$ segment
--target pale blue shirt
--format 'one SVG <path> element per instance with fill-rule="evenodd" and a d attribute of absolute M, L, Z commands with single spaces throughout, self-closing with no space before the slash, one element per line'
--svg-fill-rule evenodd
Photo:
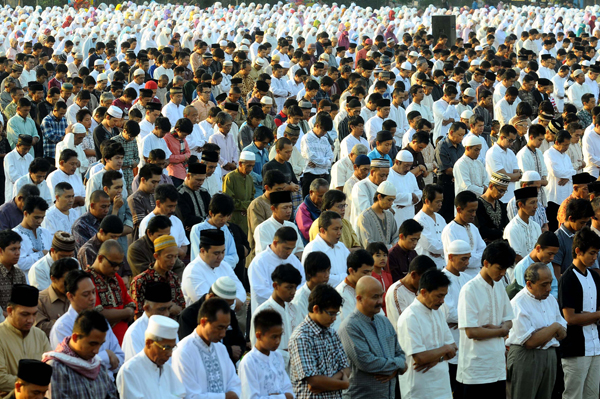
<path fill-rule="evenodd" d="M 514 276 L 518 284 L 524 287 L 526 286 L 525 277 L 525 273 L 527 269 L 531 264 L 535 263 L 530 255 L 526 255 L 515 267 Z M 553 267 L 551 263 L 547 264 L 547 265 L 552 275 L 551 292 L 552 296 L 558 299 L 558 283 L 554 273 Z"/>
<path fill-rule="evenodd" d="M 193 226 L 190 234 L 191 248 L 191 261 L 198 257 L 200 250 L 200 238 L 202 230 L 217 229 L 217 227 L 211 224 L 207 220 Z M 225 256 L 223 260 L 234 268 L 238 264 L 239 260 L 233 236 L 226 225 L 219 229 L 223 231 L 225 236 Z"/>

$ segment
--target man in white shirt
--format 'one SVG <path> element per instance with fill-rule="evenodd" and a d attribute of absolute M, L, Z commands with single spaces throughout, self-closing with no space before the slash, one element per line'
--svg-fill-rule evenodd
<path fill-rule="evenodd" d="M 423 118 L 433 123 L 434 121 L 434 116 L 431 108 L 429 108 L 422 103 L 425 97 L 424 90 L 423 86 L 419 85 L 413 85 L 410 89 L 410 94 L 412 97 L 412 102 L 406 109 L 405 113 L 407 114 L 412 111 L 416 111 L 420 113 Z"/>
<path fill-rule="evenodd" d="M 324 178 L 329 181 L 330 180 L 329 169 L 331 168 L 333 157 L 332 147 L 325 136 L 329 131 L 333 129 L 333 122 L 328 113 L 322 112 L 316 115 L 315 125 L 312 130 L 303 136 L 301 140 L 301 154 L 307 161 L 304 171 L 304 176 L 302 180 L 302 194 L 303 198 L 309 194 L 310 188 L 310 184 L 317 178 Z"/>
<path fill-rule="evenodd" d="M 441 186 L 431 184 L 426 186 L 423 190 L 423 208 L 415 215 L 414 219 L 424 227 L 415 250 L 420 255 L 427 255 L 435 262 L 438 269 L 443 269 L 446 264 L 444 253 L 444 249 L 441 237 L 442 232 L 446 225 L 445 219 L 437 213 L 442 206 L 443 198 L 443 190 Z"/>
<path fill-rule="evenodd" d="M 377 188 L 383 181 L 387 180 L 389 173 L 389 161 L 385 159 L 376 159 L 371 161 L 370 166 L 370 173 L 368 177 L 356 183 L 352 189 L 351 196 L 350 223 L 355 224 L 360 214 L 365 210 L 372 206 Z"/>
<path fill-rule="evenodd" d="M 454 105 L 458 103 L 456 97 L 458 93 L 457 88 L 451 85 L 447 85 L 444 89 L 444 94 L 442 98 L 435 102 L 433 106 L 434 124 L 433 142 L 436 144 L 439 138 L 444 138 L 448 133 L 453 123 L 460 121 L 460 117 Z"/>
<path fill-rule="evenodd" d="M 419 284 L 419 292 L 416 299 L 400 316 L 397 323 L 397 330 L 399 342 L 406 354 L 408 369 L 399 379 L 401 395 L 405 398 L 434 398 L 451 397 L 452 393 L 449 375 L 448 361 L 456 356 L 457 346 L 446 321 L 446 313 L 440 309 L 444 303 L 444 298 L 447 294 L 450 281 L 441 270 L 434 269 L 422 274 Z"/>
<path fill-rule="evenodd" d="M 568 132 L 563 130 L 558 133 L 553 146 L 545 152 L 543 156 L 545 165 L 548 172 L 548 185 L 544 188 L 545 190 L 548 202 L 547 214 L 550 226 L 555 219 L 560 205 L 573 192 L 573 183 L 572 178 L 576 173 L 572 163 L 567 153 L 568 148 L 571 140 L 571 136 Z"/>
<path fill-rule="evenodd" d="M 87 109 L 87 106 L 91 99 L 91 95 L 89 91 L 85 90 L 81 90 L 77 95 L 73 104 L 68 107 L 67 110 L 66 116 L 68 124 L 71 125 L 77 123 L 76 114 L 82 109 Z"/>
<path fill-rule="evenodd" d="M 51 207 L 54 201 L 50 196 L 50 192 L 46 181 L 46 177 L 52 165 L 44 158 L 36 158 L 29 164 L 28 173 L 18 179 L 13 186 L 12 194 L 9 198 L 15 198 L 21 187 L 27 184 L 34 185 L 40 190 L 40 195 Z"/>
<path fill-rule="evenodd" d="M 489 183 L 489 178 L 484 166 L 478 159 L 481 151 L 483 140 L 479 137 L 475 135 L 471 135 L 464 138 L 462 143 L 465 148 L 465 152 L 461 158 L 455 163 L 453 170 L 455 181 L 455 195 L 466 190 L 470 191 L 480 196 L 485 192 Z"/>
<path fill-rule="evenodd" d="M 463 191 L 456 196 L 454 202 L 456 209 L 456 214 L 455 219 L 448 224 L 442 231 L 442 239 L 446 261 L 448 261 L 448 254 L 447 250 L 452 242 L 458 239 L 468 242 L 471 247 L 471 258 L 468 269 L 464 272 L 473 277 L 478 273 L 481 267 L 481 260 L 486 244 L 481 237 L 478 228 L 473 224 L 479 203 L 477 196 L 470 191 Z"/>
<path fill-rule="evenodd" d="M 516 115 L 517 106 L 521 101 L 518 97 L 518 89 L 515 87 L 509 87 L 506 91 L 505 95 L 501 100 L 497 101 L 494 107 L 494 113 L 495 119 L 499 121 L 501 127 L 509 123 L 512 118 Z"/>
<path fill-rule="evenodd" d="M 494 86 L 493 101 L 494 109 L 498 103 L 504 98 L 508 88 L 513 86 L 513 85 L 516 80 L 516 72 L 511 69 L 507 69 L 503 75 L 503 79 L 501 83 Z"/>
<path fill-rule="evenodd" d="M 211 286 L 219 277 L 226 276 L 230 277 L 236 283 L 237 291 L 237 298 L 235 303 L 236 311 L 239 310 L 246 299 L 246 291 L 230 265 L 222 261 L 225 248 L 225 236 L 222 230 L 212 229 L 203 231 L 200 240 L 200 255 L 195 259 L 185 268 L 182 278 L 182 290 L 186 303 L 187 307 L 198 300 L 204 295 L 209 292 Z"/>
<path fill-rule="evenodd" d="M 383 130 L 382 126 L 384 122 L 388 119 L 390 113 L 390 109 L 391 101 L 388 99 L 382 99 L 377 102 L 377 111 L 376 115 L 365 121 L 364 129 L 368 140 L 370 142 L 375 139 L 377 133 Z"/>
<path fill-rule="evenodd" d="M 361 137 L 361 141 L 356 144 L 343 156 L 340 153 L 340 159 L 332 165 L 331 176 L 330 189 L 337 189 L 342 191 L 344 186 L 347 181 L 354 173 L 354 163 L 357 156 L 362 155 L 367 155 L 368 151 L 368 144 L 365 139 Z M 354 139 L 354 135 L 349 135 L 343 140 L 348 140 L 349 138 Z"/>
<path fill-rule="evenodd" d="M 502 196 L 501 201 L 506 204 L 514 197 L 515 182 L 519 181 L 522 176 L 522 172 L 519 167 L 515 153 L 510 149 L 510 145 L 515 141 L 517 135 L 517 131 L 515 127 L 511 125 L 503 125 L 500 130 L 498 141 L 491 147 L 486 156 L 486 170 L 490 176 L 494 173 L 501 173 L 506 175 L 511 179 L 505 194 Z"/>
<path fill-rule="evenodd" d="M 536 124 L 531 126 L 529 129 L 529 136 L 527 145 L 520 150 L 516 155 L 519 168 L 523 173 L 524 175 L 528 172 L 535 172 L 541 177 L 540 184 L 542 186 L 548 185 L 547 176 L 548 175 L 542 152 L 539 148 L 545 139 L 546 129 L 541 125 Z M 546 207 L 547 203 L 545 189 L 539 189 L 538 198 L 542 205 Z M 521 179 L 521 184 L 523 181 L 523 176 Z"/>
<path fill-rule="evenodd" d="M 415 174 L 409 171 L 413 166 L 414 159 L 412 153 L 407 150 L 401 150 L 396 156 L 393 166 L 390 171 L 386 181 L 390 182 L 396 187 L 397 191 L 393 206 L 394 216 L 397 226 L 400 227 L 405 220 L 414 218 L 415 214 L 415 204 L 419 203 L 422 197 L 422 191 L 419 189 Z"/>
<path fill-rule="evenodd" d="M 57 261 L 64 258 L 74 258 L 76 254 L 75 251 L 75 240 L 73 236 L 63 231 L 56 232 L 52 239 L 52 244 L 48 253 L 32 265 L 27 274 L 28 278 L 29 284 L 35 287 L 41 292 L 51 286 L 54 278 L 54 283 L 62 277 L 51 276 L 51 266 Z"/>
<path fill-rule="evenodd" d="M 346 246 L 340 241 L 343 223 L 341 217 L 338 213 L 331 211 L 325 211 L 319 217 L 319 235 L 312 241 L 307 244 L 303 252 L 302 263 L 304 264 L 309 254 L 314 251 L 320 251 L 325 253 L 329 258 L 331 265 L 329 280 L 330 285 L 335 287 L 343 281 L 347 275 L 347 259 L 350 253 Z"/>
<path fill-rule="evenodd" d="M 220 342 L 224 336 L 230 324 L 231 314 L 229 306 L 225 300 L 218 298 L 211 298 L 206 300 L 200 309 L 198 317 L 199 322 L 197 328 L 177 345 L 177 349 L 173 353 L 172 364 L 175 374 L 185 387 L 187 398 L 212 397 L 241 398 L 241 383 L 225 346 Z"/>
<path fill-rule="evenodd" d="M 506 366 L 504 338 L 512 327 L 513 312 L 503 284 L 499 283 L 504 276 L 508 267 L 514 264 L 515 254 L 509 244 L 503 241 L 495 241 L 486 247 L 483 256 L 483 266 L 477 276 L 465 284 L 460 292 L 458 302 L 458 327 L 460 331 L 460 338 L 457 375 L 457 381 L 464 385 L 465 399 L 478 398 L 505 399 L 506 393 Z"/>
<path fill-rule="evenodd" d="M 593 122 L 592 126 L 593 130 L 590 132 L 583 135 L 582 142 L 582 149 L 586 166 L 583 170 L 598 178 L 600 171 L 600 123 L 600 119 L 596 118 Z"/>
<path fill-rule="evenodd" d="M 573 72 L 572 77 L 575 82 L 570 86 L 566 93 L 568 98 L 572 104 L 576 106 L 578 111 L 583 110 L 582 95 L 588 93 L 592 93 L 592 91 L 585 81 L 586 80 L 584 71 L 580 69 Z"/>
<path fill-rule="evenodd" d="M 505 228 L 503 238 L 507 240 L 516 253 L 516 262 L 518 262 L 528 255 L 535 247 L 538 239 L 542 232 L 539 224 L 533 220 L 538 206 L 537 194 L 538 188 L 530 186 L 515 190 L 515 199 L 518 209 L 518 213 L 508 224 Z"/>
<path fill-rule="evenodd" d="M 510 347 L 507 358 L 508 380 L 511 384 L 511 398 L 517 398 L 551 397 L 555 382 L 557 366 L 557 356 L 556 349 L 567 334 L 567 323 L 560 313 L 557 301 L 550 293 L 553 277 L 551 270 L 543 263 L 538 262 L 529 266 L 525 273 L 525 279 L 526 285 L 511 301 L 514 316 L 506 345 Z"/>
<path fill-rule="evenodd" d="M 174 349 L 177 345 L 177 333 L 179 326 L 177 322 L 163 315 L 155 315 L 145 322 L 146 326 L 142 332 L 140 338 L 144 347 L 139 353 L 124 364 L 117 376 L 116 383 L 121 399 L 133 399 L 142 397 L 147 399 L 172 398 L 184 398 L 186 394 L 185 387 L 175 374 L 169 362 Z"/>
<path fill-rule="evenodd" d="M 17 144 L 14 149 L 7 154 L 6 155 L 3 160 L 5 180 L 5 202 L 9 202 L 13 197 L 13 187 L 16 181 L 20 178 L 27 175 L 30 164 L 33 162 L 34 158 L 29 152 L 33 144 L 33 137 L 28 135 L 20 135 Z"/>
<path fill-rule="evenodd" d="M 164 117 L 168 118 L 170 122 L 172 127 L 174 127 L 179 119 L 183 118 L 183 113 L 184 107 L 181 103 L 183 99 L 183 92 L 181 88 L 172 87 L 169 92 L 170 96 L 170 101 L 163 107 L 161 112 Z"/>
<path fill-rule="evenodd" d="M 342 282 L 335 287 L 337 292 L 342 296 L 343 301 L 339 322 L 336 319 L 336 325 L 342 322 L 355 311 L 357 301 L 356 296 L 356 286 L 361 277 L 366 276 L 370 276 L 373 271 L 374 260 L 370 253 L 363 249 L 352 252 L 347 259 L 347 272 L 348 274 Z"/>
<path fill-rule="evenodd" d="M 172 153 L 169 149 L 164 138 L 175 125 L 171 125 L 168 118 L 162 117 L 157 117 L 154 122 L 154 127 L 150 134 L 147 134 L 145 138 L 141 141 L 141 146 L 138 145 L 140 163 L 140 167 L 144 165 L 148 160 L 151 151 L 158 148 L 165 152 L 165 157 L 167 161 L 171 157 Z M 167 173 L 165 168 L 162 173 Z"/>

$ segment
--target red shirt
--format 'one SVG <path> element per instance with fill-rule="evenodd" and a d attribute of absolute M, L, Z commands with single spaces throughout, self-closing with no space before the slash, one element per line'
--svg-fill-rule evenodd
<path fill-rule="evenodd" d="M 393 284 L 393 280 L 391 275 L 388 271 L 384 270 L 382 270 L 382 274 L 381 275 L 377 274 L 374 270 L 372 273 L 372 277 L 373 277 L 379 281 L 382 285 L 384 290 L 384 296 L 383 294 L 384 299 L 386 294 L 389 287 Z M 385 299 L 383 302 L 382 307 L 385 314 L 387 315 L 386 308 Z"/>

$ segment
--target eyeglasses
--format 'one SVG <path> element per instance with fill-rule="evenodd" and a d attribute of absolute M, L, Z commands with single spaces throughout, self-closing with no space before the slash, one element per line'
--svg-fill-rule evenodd
<path fill-rule="evenodd" d="M 333 317 L 338 317 L 341 313 L 341 311 L 339 311 L 335 313 L 330 312 L 326 310 L 324 310 L 322 311 L 330 317 L 335 318 Z"/>
<path fill-rule="evenodd" d="M 154 343 L 157 347 L 163 351 L 172 351 L 178 346 L 176 345 L 172 346 L 168 345 L 164 346 L 155 341 Z"/>
<path fill-rule="evenodd" d="M 124 263 L 124 261 L 120 262 L 114 262 L 105 257 L 104 259 L 110 264 L 112 268 L 120 268 Z"/>

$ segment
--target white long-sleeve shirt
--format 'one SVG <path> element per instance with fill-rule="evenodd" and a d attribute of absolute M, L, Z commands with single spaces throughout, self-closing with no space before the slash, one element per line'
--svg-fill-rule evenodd
<path fill-rule="evenodd" d="M 474 193 L 478 196 L 481 196 L 489 183 L 488 175 L 483 164 L 477 159 L 473 160 L 465 154 L 456 162 L 453 169 L 453 173 L 455 180 L 455 195 L 463 191 L 470 191 Z"/>
<path fill-rule="evenodd" d="M 446 263 L 444 255 L 444 249 L 441 236 L 443 230 L 446 226 L 445 219 L 440 215 L 436 213 L 434 214 L 435 220 L 424 212 L 421 209 L 413 218 L 423 226 L 423 231 L 415 249 L 416 252 L 420 255 L 427 255 L 435 262 L 438 269 L 442 269 L 445 267 Z"/>
<path fill-rule="evenodd" d="M 600 134 L 593 129 L 590 133 L 584 135 L 582 141 L 582 147 L 584 159 L 586 166 L 583 171 L 590 173 L 594 177 L 598 178 L 600 171 Z"/>
<path fill-rule="evenodd" d="M 390 118 L 383 119 L 377 115 L 376 115 L 369 119 L 370 120 L 365 121 L 364 128 L 365 133 L 369 142 L 375 140 L 377 133 L 383 130 L 382 126 L 385 120 Z"/>
<path fill-rule="evenodd" d="M 396 145 L 400 146 L 403 141 L 403 137 L 406 132 L 410 129 L 406 115 L 406 111 L 401 107 L 397 107 L 392 103 L 390 107 L 390 113 L 388 119 L 395 121 L 397 125 L 395 134 L 394 135 Z"/>
<path fill-rule="evenodd" d="M 576 172 L 567 153 L 561 153 L 553 147 L 544 153 L 544 160 L 548 173 L 548 185 L 544 187 L 548 200 L 560 205 L 571 193 L 573 188 L 572 177 Z M 562 186 L 558 185 L 559 179 L 570 179 L 566 184 Z"/>
<path fill-rule="evenodd" d="M 465 273 L 472 277 L 479 273 L 481 266 L 481 260 L 486 244 L 481 237 L 478 229 L 475 225 L 471 223 L 467 226 L 462 226 L 453 220 L 442 230 L 442 241 L 444 249 L 446 264 L 448 261 L 448 250 L 452 242 L 456 240 L 462 240 L 470 244 L 471 248 L 471 258 L 468 267 L 465 271 Z"/>
<path fill-rule="evenodd" d="M 304 264 L 308 255 L 312 252 L 316 251 L 320 251 L 326 254 L 330 260 L 331 266 L 329 281 L 329 283 L 332 287 L 336 287 L 339 283 L 345 279 L 347 275 L 347 258 L 350 253 L 346 246 L 341 242 L 339 242 L 332 247 L 324 241 L 319 234 L 315 239 L 307 244 L 304 251 L 303 250 L 302 263 Z"/>
<path fill-rule="evenodd" d="M 352 189 L 351 195 L 352 205 L 350 212 L 350 223 L 355 226 L 359 215 L 365 210 L 373 205 L 373 199 L 378 186 L 371 182 L 370 178 L 368 177 L 356 183 Z"/>
<path fill-rule="evenodd" d="M 41 249 L 34 251 L 34 245 L 32 239 L 34 233 L 30 230 L 25 228 L 21 225 L 17 225 L 13 230 L 19 234 L 22 238 L 20 256 L 17 266 L 27 277 L 29 269 L 33 266 L 33 264 L 45 256 L 42 250 L 50 251 L 52 245 L 53 235 L 47 230 L 39 226 L 36 231 L 37 239 L 42 242 Z"/>
<path fill-rule="evenodd" d="M 510 105 L 506 99 L 507 98 L 503 98 L 497 102 L 494 107 L 494 113 L 495 119 L 499 121 L 501 126 L 508 124 L 513 117 L 516 116 L 516 111 L 517 107 L 521 100 L 517 97 L 515 101 Z"/>
<path fill-rule="evenodd" d="M 174 127 L 179 119 L 183 118 L 183 112 L 184 106 L 175 104 L 171 101 L 163 107 L 161 113 L 164 117 L 168 118 L 170 122 L 172 127 Z"/>
<path fill-rule="evenodd" d="M 575 83 L 571 85 L 567 91 L 567 95 L 571 103 L 576 106 L 577 110 L 579 111 L 583 109 L 582 96 L 587 93 L 592 93 L 591 89 L 587 83 L 580 84 L 575 82 Z"/>
<path fill-rule="evenodd" d="M 333 153 L 328 140 L 325 136 L 319 137 L 312 131 L 310 131 L 302 137 L 301 148 L 301 155 L 308 161 L 304 169 L 304 173 L 310 173 L 316 175 L 328 174 L 332 164 L 333 158 Z M 315 163 L 315 168 L 308 165 L 310 162 Z"/>
<path fill-rule="evenodd" d="M 287 82 L 282 79 L 271 76 L 271 82 L 270 89 L 272 93 L 275 97 L 275 105 L 277 108 L 277 114 L 281 111 L 285 102 L 290 95 L 290 91 Z"/>
<path fill-rule="evenodd" d="M 33 160 L 33 156 L 28 153 L 22 156 L 17 152 L 17 147 L 5 155 L 3 164 L 5 177 L 5 202 L 10 202 L 13 197 L 13 186 L 18 179 L 28 174 L 28 170 L 30 165 Z"/>
<path fill-rule="evenodd" d="M 504 151 L 497 143 L 491 147 L 486 156 L 486 169 L 489 176 L 498 171 L 503 170 L 507 173 L 513 173 L 514 170 L 519 169 L 517 159 L 512 149 L 508 148 Z M 500 200 L 506 204 L 514 197 L 515 182 L 510 182 L 506 192 Z"/>
<path fill-rule="evenodd" d="M 433 140 L 435 144 L 439 138 L 444 138 L 448 133 L 452 124 L 451 122 L 446 125 L 442 125 L 444 120 L 453 119 L 455 122 L 460 121 L 460 116 L 457 111 L 455 107 L 448 104 L 443 98 L 433 103 L 433 110 L 434 119 Z"/>
<path fill-rule="evenodd" d="M 542 233 L 540 225 L 531 218 L 530 218 L 527 224 L 518 214 L 508 223 L 504 230 L 503 238 L 507 240 L 516 253 L 518 255 L 522 257 L 526 256 L 535 248 L 537 240 Z"/>
<path fill-rule="evenodd" d="M 394 216 L 397 226 L 400 227 L 405 220 L 414 218 L 415 214 L 415 209 L 412 195 L 415 194 L 419 200 L 422 198 L 422 190 L 420 190 L 415 176 L 413 173 L 409 172 L 404 175 L 399 174 L 391 167 L 387 180 L 395 186 L 397 190 L 397 194 L 393 204 Z"/>
<path fill-rule="evenodd" d="M 458 325 L 458 302 L 460 291 L 465 284 L 472 278 L 470 276 L 460 272 L 458 277 L 444 268 L 443 271 L 449 279 L 451 283 L 448 287 L 448 292 L 445 298 L 444 304 L 447 310 L 446 320 L 448 324 L 453 323 Z M 450 330 L 457 346 L 460 346 L 460 333 L 458 328 L 454 329 L 451 328 Z M 456 356 L 448 361 L 451 364 L 458 365 L 458 351 Z"/>
<path fill-rule="evenodd" d="M 246 293 L 245 289 L 231 266 L 223 262 L 217 267 L 213 268 L 204 262 L 200 256 L 199 256 L 189 263 L 183 271 L 181 288 L 186 302 L 187 307 L 198 300 L 204 295 L 208 293 L 212 285 L 219 277 L 228 276 L 236 283 L 236 298 L 243 303 L 246 299 Z"/>
<path fill-rule="evenodd" d="M 406 115 L 407 114 L 413 111 L 416 111 L 420 113 L 422 118 L 425 119 L 431 123 L 434 123 L 434 117 L 432 109 L 427 107 L 422 101 L 420 104 L 413 102 L 407 107 L 406 111 Z"/>
<path fill-rule="evenodd" d="M 291 382 L 285 367 L 285 361 L 279 351 L 271 352 L 268 356 L 253 348 L 251 351 L 245 354 L 239 365 L 239 372 L 240 380 L 243 381 L 241 399 L 286 399 L 285 393 L 289 393 L 293 395 L 293 390 Z"/>

